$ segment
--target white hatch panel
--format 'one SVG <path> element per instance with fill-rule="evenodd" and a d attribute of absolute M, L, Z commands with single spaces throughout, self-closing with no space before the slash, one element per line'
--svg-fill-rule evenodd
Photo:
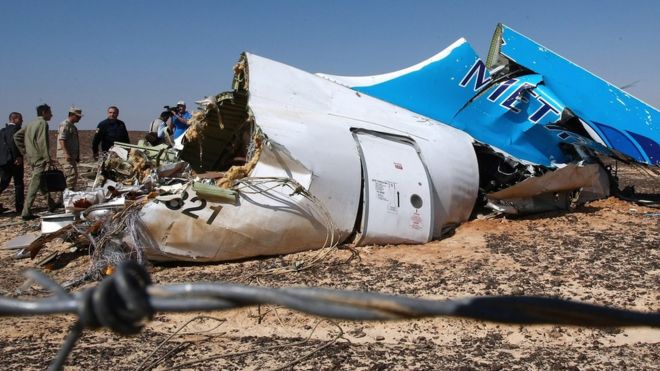
<path fill-rule="evenodd" d="M 360 239 L 358 243 L 362 245 L 385 243 L 426 243 L 432 238 L 432 202 L 429 179 L 423 163 L 412 142 L 402 138 L 360 132 L 354 134 L 361 150 L 364 181 L 364 197 Z"/>

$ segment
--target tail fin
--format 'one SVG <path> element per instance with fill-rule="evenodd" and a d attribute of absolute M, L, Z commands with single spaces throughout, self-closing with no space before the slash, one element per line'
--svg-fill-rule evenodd
<path fill-rule="evenodd" d="M 504 25 L 499 24 L 494 36 L 487 64 L 489 68 L 524 68 L 543 76 L 543 85 L 553 92 L 575 115 L 581 119 L 589 136 L 594 140 L 631 157 L 638 162 L 660 166 L 660 112 L 655 108 L 642 101 L 521 34 Z"/>

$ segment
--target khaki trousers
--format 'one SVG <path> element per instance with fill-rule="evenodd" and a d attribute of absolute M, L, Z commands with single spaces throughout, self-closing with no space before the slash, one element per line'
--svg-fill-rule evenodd
<path fill-rule="evenodd" d="M 58 161 L 66 178 L 66 184 L 68 189 L 72 191 L 76 191 L 78 176 L 78 172 L 77 163 L 74 161 L 68 161 L 64 159 L 58 159 Z"/>

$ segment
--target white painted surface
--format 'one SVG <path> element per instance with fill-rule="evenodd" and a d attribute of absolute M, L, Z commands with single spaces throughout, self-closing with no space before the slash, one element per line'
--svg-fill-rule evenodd
<path fill-rule="evenodd" d="M 268 138 L 267 147 L 251 176 L 268 177 L 289 177 L 296 180 L 314 196 L 314 201 L 293 192 L 291 188 L 266 185 L 252 193 L 241 193 L 239 203 L 216 205 L 209 202 L 193 201 L 194 192 L 188 189 L 188 198 L 175 211 L 160 203 L 150 203 L 144 207 L 141 216 L 158 248 L 147 251 L 149 258 L 156 260 L 222 261 L 261 255 L 273 255 L 322 248 L 328 236 L 328 227 L 334 226 L 334 237 L 343 242 L 353 231 L 359 215 L 360 198 L 363 186 L 360 154 L 351 129 L 362 129 L 409 137 L 415 142 L 419 151 L 418 157 L 428 168 L 430 206 L 426 236 L 439 237 L 444 226 L 467 220 L 476 199 L 478 188 L 478 167 L 470 136 L 448 126 L 379 100 L 366 96 L 317 76 L 265 58 L 247 54 L 247 66 L 250 95 L 248 104 L 257 124 Z M 214 218 L 212 206 L 221 208 Z M 401 241 L 384 239 L 382 243 L 397 243 Z"/>
<path fill-rule="evenodd" d="M 253 187 L 241 194 L 237 204 L 221 203 L 200 200 L 192 189 L 188 189 L 182 201 L 172 200 L 167 202 L 149 203 L 142 210 L 141 217 L 159 249 L 147 249 L 147 256 L 150 260 L 223 261 L 263 255 L 275 255 L 320 248 L 324 244 L 328 231 L 328 227 L 323 210 L 299 194 L 291 196 L 292 188 L 280 187 L 275 183 L 271 183 Z"/>
<path fill-rule="evenodd" d="M 378 75 L 368 76 L 343 76 L 320 73 L 315 74 L 322 77 L 339 84 L 349 87 L 353 87 L 358 86 L 362 87 L 375 85 L 422 69 L 426 66 L 432 63 L 445 58 L 456 48 L 467 42 L 464 38 L 460 38 L 442 51 L 431 57 L 421 62 L 407 68 L 396 71 Z"/>
<path fill-rule="evenodd" d="M 478 188 L 478 167 L 470 136 L 459 130 L 404 109 L 360 93 L 322 78 L 287 65 L 247 53 L 249 71 L 250 105 L 257 123 L 271 140 L 285 148 L 313 174 L 310 191 L 325 203 L 337 226 L 340 236 L 344 237 L 352 232 L 357 215 L 361 185 L 360 157 L 350 129 L 362 129 L 410 137 L 418 144 L 421 159 L 427 166 L 432 185 L 434 231 L 432 236 L 439 237 L 444 226 L 467 220 L 476 199 Z"/>
<path fill-rule="evenodd" d="M 362 245 L 385 243 L 426 243 L 432 238 L 432 202 L 429 179 L 423 164 L 413 144 L 392 138 L 388 138 L 367 133 L 359 133 L 354 136 L 359 143 L 363 157 L 363 172 L 365 180 L 361 238 L 358 243 Z"/>

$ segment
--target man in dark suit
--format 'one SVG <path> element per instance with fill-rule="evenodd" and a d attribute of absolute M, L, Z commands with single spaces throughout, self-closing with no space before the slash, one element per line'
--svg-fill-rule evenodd
<path fill-rule="evenodd" d="M 101 146 L 101 150 L 104 152 L 108 151 L 113 145 L 115 141 L 125 143 L 130 143 L 129 135 L 124 122 L 118 119 L 119 109 L 115 106 L 109 106 L 107 112 L 108 118 L 99 123 L 92 143 L 93 155 L 94 159 L 98 159 L 99 149 L 99 143 Z"/>
<path fill-rule="evenodd" d="M 23 120 L 21 114 L 17 112 L 12 112 L 9 116 L 9 121 L 4 128 L 0 129 L 0 142 L 2 149 L 0 149 L 0 194 L 8 187 L 12 179 L 14 180 L 15 194 L 15 209 L 18 214 L 22 211 L 24 199 L 24 185 L 23 178 L 24 174 L 23 161 L 23 157 L 16 145 L 13 138 L 15 133 L 21 128 Z M 0 213 L 9 210 L 0 204 Z"/>

